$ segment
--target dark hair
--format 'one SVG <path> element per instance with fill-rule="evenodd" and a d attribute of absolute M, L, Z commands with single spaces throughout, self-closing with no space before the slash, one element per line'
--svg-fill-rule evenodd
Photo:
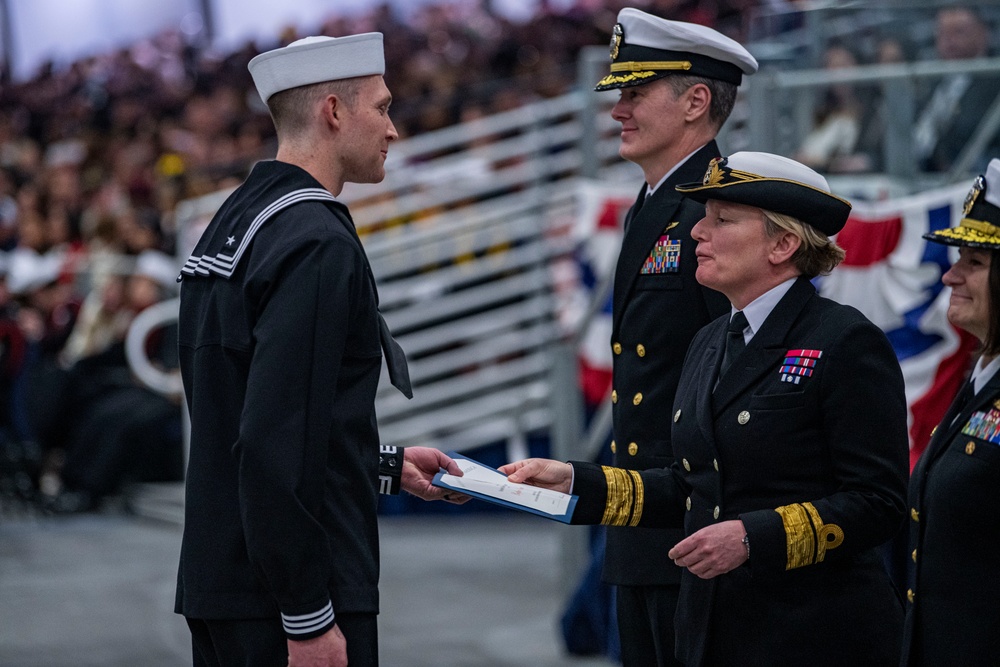
<path fill-rule="evenodd" d="M 665 77 L 669 84 L 676 98 L 694 85 L 701 84 L 707 86 L 711 94 L 711 101 L 709 111 L 709 120 L 715 125 L 716 130 L 720 129 L 731 113 L 735 105 L 738 86 L 735 84 L 705 77 L 680 75 Z"/>
<path fill-rule="evenodd" d="M 988 288 L 989 305 L 988 326 L 985 340 L 983 342 L 983 355 L 992 357 L 1000 354 L 1000 252 L 992 250 L 988 279 Z"/>
<path fill-rule="evenodd" d="M 874 56 L 877 62 L 880 49 L 883 44 L 894 43 L 899 47 L 903 62 L 911 62 L 914 58 L 915 45 L 902 33 L 882 33 L 875 41 Z"/>

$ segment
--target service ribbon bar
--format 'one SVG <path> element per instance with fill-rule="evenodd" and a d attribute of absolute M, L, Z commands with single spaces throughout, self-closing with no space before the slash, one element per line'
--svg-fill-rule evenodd
<path fill-rule="evenodd" d="M 813 373 L 813 371 L 822 355 L 822 350 L 799 349 L 787 351 L 785 358 L 779 370 L 781 381 L 799 384 L 803 377 L 810 377 Z"/>
<path fill-rule="evenodd" d="M 679 262 L 681 250 L 681 240 L 671 240 L 668 235 L 663 235 L 657 242 L 641 268 L 640 274 L 652 274 L 673 273 L 679 271 Z"/>

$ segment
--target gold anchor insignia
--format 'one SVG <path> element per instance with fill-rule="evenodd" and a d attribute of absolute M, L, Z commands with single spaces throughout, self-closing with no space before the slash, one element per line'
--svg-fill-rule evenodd
<path fill-rule="evenodd" d="M 703 186 L 712 186 L 720 184 L 725 178 L 720 166 L 725 164 L 725 158 L 713 158 L 710 162 L 709 167 L 704 176 L 703 181 Z"/>
<path fill-rule="evenodd" d="M 613 29 L 610 45 L 610 54 L 612 63 L 618 56 L 620 47 L 623 37 L 623 29 L 620 23 L 616 23 Z"/>
<path fill-rule="evenodd" d="M 985 181 L 982 175 L 979 175 L 975 181 L 972 188 L 967 195 L 964 204 L 963 217 L 967 217 L 970 212 L 980 193 L 984 191 L 985 187 Z"/>

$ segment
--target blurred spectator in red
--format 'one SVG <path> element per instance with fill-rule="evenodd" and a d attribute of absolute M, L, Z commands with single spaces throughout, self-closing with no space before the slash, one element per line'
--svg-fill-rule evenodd
<path fill-rule="evenodd" d="M 21 382 L 27 347 L 24 335 L 16 320 L 16 308 L 7 288 L 7 256 L 0 253 L 0 496 L 30 498 L 41 461 L 41 453 L 33 439 L 31 430 L 28 424 L 23 401 L 19 401 L 22 391 Z"/>

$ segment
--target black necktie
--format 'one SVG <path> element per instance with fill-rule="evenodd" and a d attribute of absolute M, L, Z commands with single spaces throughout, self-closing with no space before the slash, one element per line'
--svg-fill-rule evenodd
<path fill-rule="evenodd" d="M 626 216 L 623 227 L 623 231 L 627 231 L 631 223 L 639 213 L 645 202 L 648 198 L 644 188 L 640 192 L 635 203 L 633 205 Z"/>
<path fill-rule="evenodd" d="M 394 339 L 382 315 L 378 313 L 380 332 L 380 340 L 384 355 L 391 384 L 403 393 L 407 398 L 412 399 L 412 388 L 409 376 L 407 360 L 401 347 Z"/>
<path fill-rule="evenodd" d="M 945 425 L 951 425 L 955 420 L 963 411 L 968 403 L 975 396 L 974 383 L 971 378 L 965 382 L 953 401 L 946 414 Z"/>
<path fill-rule="evenodd" d="M 747 319 L 742 311 L 737 311 L 730 321 L 726 334 L 725 351 L 719 373 L 720 378 L 724 375 L 734 361 L 745 348 L 744 331 L 749 324 Z"/>

